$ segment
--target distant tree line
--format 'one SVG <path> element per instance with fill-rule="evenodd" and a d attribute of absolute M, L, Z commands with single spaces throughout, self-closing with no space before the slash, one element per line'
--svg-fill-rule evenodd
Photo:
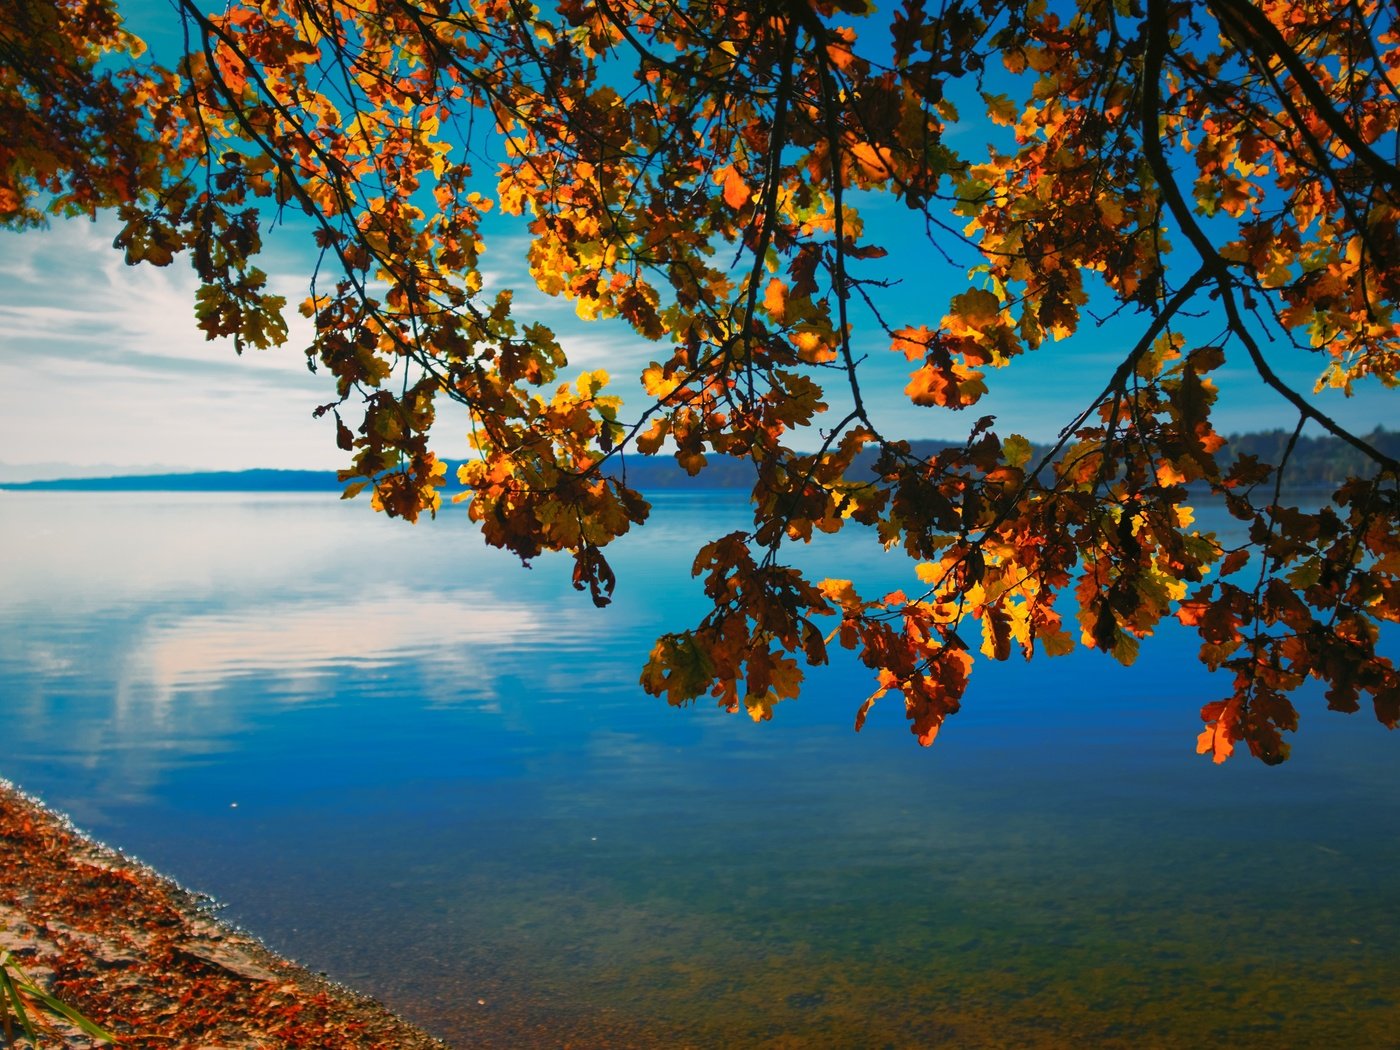
<path fill-rule="evenodd" d="M 1289 488 L 1336 487 L 1349 477 L 1369 476 L 1375 468 L 1366 455 L 1344 441 L 1328 435 L 1318 436 L 1300 435 L 1288 453 L 1292 431 L 1277 429 L 1268 431 L 1228 436 L 1225 451 L 1231 462 L 1243 455 L 1250 455 L 1276 468 L 1286 460 L 1284 483 Z M 1400 456 L 1400 431 L 1389 431 L 1378 425 L 1365 439 L 1391 457 Z"/>
<path fill-rule="evenodd" d="M 1299 435 L 1289 452 L 1293 431 L 1278 429 L 1231 435 L 1218 455 L 1224 467 L 1245 454 L 1276 468 L 1283 464 L 1285 489 L 1324 487 L 1334 488 L 1348 477 L 1369 476 L 1375 468 L 1365 454 L 1343 440 L 1327 435 Z M 707 466 L 703 474 L 693 479 L 672 459 L 634 457 L 626 462 L 627 482 L 641 489 L 706 488 L 752 488 L 754 472 L 742 460 L 727 459 Z M 1377 426 L 1366 439 L 1387 455 L 1400 459 L 1400 432 Z M 960 447 L 957 443 L 937 440 L 911 441 L 911 453 L 927 459 L 944 449 Z M 875 469 L 876 452 L 872 449 L 864 451 L 855 462 L 851 477 Z M 1032 443 L 1031 463 L 1039 463 L 1050 449 L 1049 445 Z"/>
<path fill-rule="evenodd" d="M 333 471 L 255 469 L 235 472 L 197 472 L 61 479 L 5 484 L 6 489 L 93 491 L 340 491 L 344 485 Z M 1259 462 L 1277 467 L 1286 460 L 1285 488 L 1335 487 L 1348 477 L 1366 476 L 1369 462 L 1365 454 L 1336 437 L 1299 435 L 1288 453 L 1292 431 L 1276 430 L 1231 435 L 1220 454 L 1225 465 L 1244 455 L 1254 456 Z M 750 489 L 755 481 L 751 464 L 727 457 L 708 464 L 702 475 L 693 477 L 672 457 L 629 457 L 621 461 L 617 473 L 626 472 L 626 482 L 642 491 L 682 489 Z M 1387 455 L 1400 459 L 1400 432 L 1377 426 L 1365 439 Z M 935 439 L 910 442 L 910 452 L 924 459 L 960 445 Z M 852 477 L 875 470 L 876 453 L 872 448 L 857 458 Z M 1031 443 L 1033 464 L 1043 459 L 1050 446 Z"/>

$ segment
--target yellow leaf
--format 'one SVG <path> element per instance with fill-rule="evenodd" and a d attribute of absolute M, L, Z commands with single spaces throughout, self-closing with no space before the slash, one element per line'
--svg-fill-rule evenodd
<path fill-rule="evenodd" d="M 860 604 L 860 600 L 853 587 L 853 580 L 828 578 L 820 581 L 819 588 L 823 596 L 835 603 L 844 607 L 856 606 Z"/>
<path fill-rule="evenodd" d="M 667 375 L 661 365 L 653 363 L 642 373 L 642 380 L 645 391 L 654 398 L 663 399 L 667 397 L 681 385 L 678 380 Z"/>
<path fill-rule="evenodd" d="M 984 289 L 972 289 L 953 297 L 950 303 L 953 317 L 961 321 L 971 329 L 981 329 L 998 318 L 1002 307 L 1001 300 L 993 293 Z"/>
<path fill-rule="evenodd" d="M 744 701 L 747 714 L 756 723 L 772 719 L 772 706 L 780 700 L 772 690 L 760 697 L 752 695 L 746 696 Z"/>
<path fill-rule="evenodd" d="M 792 332 L 790 339 L 799 352 L 804 361 L 815 364 L 826 363 L 836 359 L 836 351 L 822 330 L 806 327 Z"/>
<path fill-rule="evenodd" d="M 591 372 L 585 372 L 580 376 L 577 384 L 581 396 L 585 398 L 591 398 L 608 383 L 609 377 L 607 371 L 599 369 Z"/>
<path fill-rule="evenodd" d="M 1016 105 L 1010 97 L 1003 94 L 995 94 L 982 92 L 982 97 L 987 106 L 987 112 L 993 123 L 1004 126 L 1013 126 L 1017 123 L 1018 117 Z"/>

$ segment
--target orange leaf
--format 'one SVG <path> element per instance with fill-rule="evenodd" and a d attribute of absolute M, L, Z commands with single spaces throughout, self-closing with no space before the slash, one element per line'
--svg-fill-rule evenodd
<path fill-rule="evenodd" d="M 774 319 L 781 323 L 785 317 L 788 294 L 788 288 L 779 278 L 772 278 L 766 289 L 763 302 L 765 308 Z"/>
<path fill-rule="evenodd" d="M 751 192 L 748 185 L 732 165 L 722 169 L 723 195 L 725 201 L 732 209 L 739 210 L 749 203 L 751 198 Z"/>
<path fill-rule="evenodd" d="M 895 351 L 903 353 L 907 360 L 912 361 L 923 358 L 936 338 L 935 333 L 926 326 L 915 328 L 902 328 L 895 331 L 892 339 L 891 348 Z"/>
<path fill-rule="evenodd" d="M 958 403 L 956 378 L 950 370 L 932 365 L 926 365 L 911 374 L 911 378 L 904 391 L 914 404 L 924 406 L 941 406 Z"/>

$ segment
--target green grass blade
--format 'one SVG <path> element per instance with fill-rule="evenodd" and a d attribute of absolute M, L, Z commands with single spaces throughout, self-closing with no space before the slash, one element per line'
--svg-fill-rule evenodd
<path fill-rule="evenodd" d="M 12 1012 L 19 1023 L 21 1028 L 29 1039 L 37 1044 L 37 1034 L 29 1018 L 18 990 L 7 968 L 0 968 L 0 990 L 9 1001 L 11 1007 L 7 1013 Z"/>
<path fill-rule="evenodd" d="M 79 1012 L 53 996 L 32 985 L 27 985 L 22 989 L 29 997 L 40 1002 L 51 1012 L 61 1015 L 76 1025 L 88 1035 L 101 1041 L 114 1044 L 117 1038 Z"/>
<path fill-rule="evenodd" d="M 7 1043 L 13 1040 L 10 1018 L 12 1013 L 29 1039 L 38 1046 L 38 1037 L 26 1011 L 23 999 L 27 998 L 48 1011 L 67 1019 L 90 1037 L 109 1044 L 116 1044 L 116 1037 L 78 1011 L 35 985 L 12 959 L 8 951 L 0 952 L 0 1018 Z M 6 999 L 10 1005 L 6 1007 Z"/>
<path fill-rule="evenodd" d="M 7 992 L 0 985 L 0 1027 L 7 1046 L 14 1041 L 13 1027 Z"/>

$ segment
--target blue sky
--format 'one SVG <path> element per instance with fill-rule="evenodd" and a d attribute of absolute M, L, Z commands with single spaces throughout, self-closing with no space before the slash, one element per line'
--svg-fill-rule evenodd
<path fill-rule="evenodd" d="M 7 394 L 0 430 L 0 480 L 79 473 L 117 473 L 156 469 L 327 468 L 343 465 L 331 424 L 311 417 L 315 405 L 332 397 L 330 380 L 308 374 L 301 352 L 310 332 L 293 309 L 289 344 L 277 350 L 234 354 L 231 344 L 206 342 L 194 325 L 194 278 L 183 260 L 166 269 L 128 268 L 111 245 L 117 224 L 104 220 L 56 222 L 46 231 L 0 234 L 0 386 Z M 1138 334 L 1139 322 L 1130 316 L 1100 329 L 1087 318 L 1079 335 L 1050 345 L 989 378 L 993 392 L 974 410 L 959 414 L 910 406 L 901 393 L 910 366 L 867 326 L 857 331 L 864 391 L 883 430 L 893 436 L 955 438 L 964 435 L 978 413 L 997 414 L 999 432 L 1046 440 L 1086 405 Z M 568 304 L 535 293 L 524 267 L 524 228 L 494 218 L 484 263 L 488 292 L 503 286 L 516 289 L 518 314 L 554 326 L 575 366 L 607 369 L 625 397 L 647 361 L 667 355 L 620 324 L 581 322 Z M 952 266 L 929 248 L 901 205 L 889 200 L 865 211 L 869 238 L 892 248 L 877 273 L 899 281 L 879 299 L 887 318 L 900 324 L 937 324 L 950 295 L 969 287 L 965 268 L 977 261 L 966 251 Z M 1261 386 L 1243 361 L 1216 374 L 1223 391 L 1216 426 L 1224 432 L 1292 425 L 1294 418 L 1279 397 Z M 304 298 L 313 255 L 293 229 L 272 233 L 264 265 L 275 288 L 295 304 Z M 1321 398 L 1326 411 L 1362 431 L 1394 418 L 1374 386 L 1348 400 L 1333 392 Z M 178 19 L 163 3 L 143 3 L 131 12 L 132 27 L 156 46 L 173 41 Z M 1276 369 L 1303 391 L 1311 388 L 1317 365 L 1279 348 L 1273 355 Z M 449 413 L 439 422 L 438 451 L 449 457 L 464 453 L 465 418 Z M 490 192 L 490 174 L 483 171 L 482 191 Z M 1213 329 L 1203 321 L 1199 335 L 1205 339 Z"/>

